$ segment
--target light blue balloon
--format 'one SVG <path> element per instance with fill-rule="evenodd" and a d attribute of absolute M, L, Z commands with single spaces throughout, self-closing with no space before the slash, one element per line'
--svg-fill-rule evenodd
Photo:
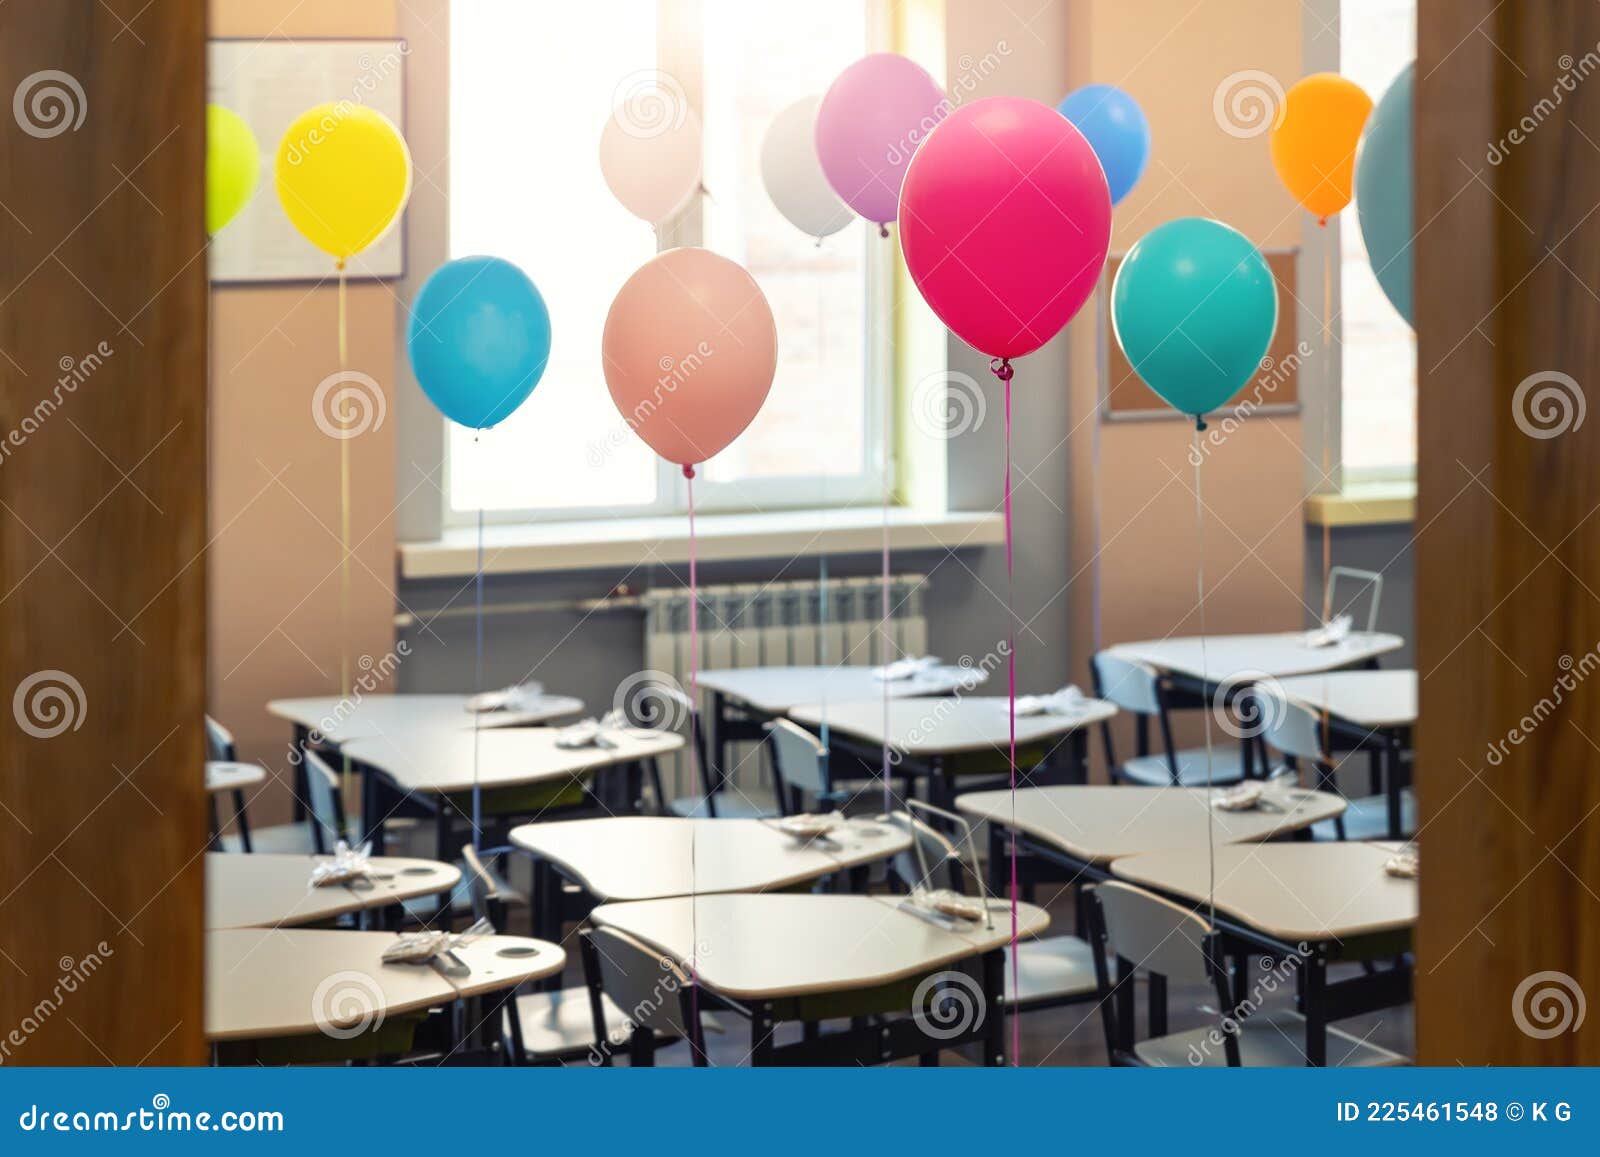
<path fill-rule="evenodd" d="M 1365 128 L 1355 170 L 1356 202 L 1361 231 L 1371 265 L 1382 290 L 1400 314 L 1414 327 L 1413 288 L 1414 249 L 1412 152 L 1415 61 L 1401 72 L 1372 112 Z"/>
<path fill-rule="evenodd" d="M 1112 203 L 1118 204 L 1139 180 L 1148 162 L 1151 140 L 1149 125 L 1137 102 L 1125 92 L 1111 85 L 1091 84 L 1075 90 L 1059 102 L 1058 109 L 1084 136 L 1098 157 L 1107 180 Z"/>
<path fill-rule="evenodd" d="M 515 411 L 534 389 L 545 371 L 551 347 L 550 317 L 545 302 L 532 281 L 515 265 L 501 258 L 477 256 L 453 260 L 439 267 L 427 280 L 414 302 L 406 339 L 410 360 L 422 390 L 447 418 L 471 429 L 494 427 Z"/>
<path fill-rule="evenodd" d="M 1247 238 L 1229 226 L 1206 218 L 1181 218 L 1163 224 L 1138 241 L 1119 266 L 1112 289 L 1112 318 L 1115 335 L 1130 364 L 1144 381 L 1174 408 L 1197 419 L 1223 405 L 1258 372 L 1276 328 L 1278 305 L 1276 284 L 1264 256 Z"/>

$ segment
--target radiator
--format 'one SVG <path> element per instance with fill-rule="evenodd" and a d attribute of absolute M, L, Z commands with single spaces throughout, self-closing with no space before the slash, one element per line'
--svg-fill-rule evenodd
<path fill-rule="evenodd" d="M 925 575 L 905 574 L 890 576 L 889 654 L 885 656 L 881 626 L 882 580 L 879 576 L 828 580 L 828 613 L 823 614 L 821 583 L 814 580 L 780 583 L 719 585 L 699 589 L 698 664 L 700 670 L 774 666 L 875 665 L 927 651 L 927 626 L 923 611 Z M 689 595 L 685 589 L 673 589 L 645 594 L 645 665 L 687 689 L 690 683 Z M 733 782 L 746 787 L 769 787 L 766 761 L 755 757 L 755 744 L 739 743 L 729 749 Z M 660 762 L 665 789 L 673 798 L 701 791 L 688 752 Z M 701 694 L 701 709 L 709 709 L 709 695 Z"/>

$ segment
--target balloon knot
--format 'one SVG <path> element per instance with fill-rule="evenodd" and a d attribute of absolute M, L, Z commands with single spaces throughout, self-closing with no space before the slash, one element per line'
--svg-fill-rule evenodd
<path fill-rule="evenodd" d="M 1203 432 L 1207 429 L 1207 425 L 1202 415 L 1196 415 L 1195 419 L 1197 432 Z"/>
<path fill-rule="evenodd" d="M 343 271 L 346 266 L 345 258 L 338 258 L 336 261 L 336 270 Z"/>
<path fill-rule="evenodd" d="M 685 478 L 692 480 L 695 476 L 695 471 L 693 466 L 689 464 L 684 464 L 682 467 L 682 473 Z"/>
<path fill-rule="evenodd" d="M 1324 217 L 1319 217 L 1317 224 L 1318 223 L 1319 228 L 1326 228 L 1327 224 L 1327 219 L 1324 215 Z"/>
<path fill-rule="evenodd" d="M 1009 358 L 996 358 L 991 360 L 990 369 L 1001 382 L 1008 382 L 1012 379 L 1014 371 Z"/>
<path fill-rule="evenodd" d="M 879 234 L 881 238 L 889 238 L 889 231 L 886 223 L 879 223 Z"/>

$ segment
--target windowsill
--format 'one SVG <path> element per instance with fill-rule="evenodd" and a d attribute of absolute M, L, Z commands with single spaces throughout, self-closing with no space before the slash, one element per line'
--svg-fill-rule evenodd
<path fill-rule="evenodd" d="M 1350 484 L 1339 492 L 1313 495 L 1305 501 L 1305 518 L 1308 526 L 1347 527 L 1409 523 L 1415 520 L 1416 485 L 1414 480 Z"/>
<path fill-rule="evenodd" d="M 530 573 L 631 566 L 647 561 L 677 565 L 689 559 L 688 521 L 681 515 L 587 521 L 490 525 L 485 528 L 484 569 L 485 574 Z M 879 508 L 701 515 L 697 519 L 697 557 L 702 562 L 877 552 L 883 545 L 883 510 Z M 994 512 L 927 513 L 905 508 L 890 508 L 890 548 L 895 551 L 970 548 L 1004 543 L 1004 520 Z M 448 529 L 439 540 L 398 544 L 400 574 L 405 579 L 460 577 L 476 573 L 477 528 Z"/>

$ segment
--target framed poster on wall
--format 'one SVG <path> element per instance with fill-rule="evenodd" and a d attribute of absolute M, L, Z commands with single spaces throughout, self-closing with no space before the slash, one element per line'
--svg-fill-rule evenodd
<path fill-rule="evenodd" d="M 213 284 L 318 281 L 332 274 L 332 259 L 309 243 L 293 227 L 283 211 L 274 188 L 273 168 L 280 139 L 294 119 L 317 104 L 345 101 L 365 105 L 385 115 L 404 133 L 403 86 L 404 61 L 410 50 L 405 41 L 388 39 L 215 39 L 208 44 L 208 101 L 232 109 L 248 123 L 261 150 L 261 179 L 256 194 L 235 219 L 212 240 L 209 253 Z M 404 276 L 404 231 L 398 225 L 347 264 L 350 280 L 390 280 Z"/>

